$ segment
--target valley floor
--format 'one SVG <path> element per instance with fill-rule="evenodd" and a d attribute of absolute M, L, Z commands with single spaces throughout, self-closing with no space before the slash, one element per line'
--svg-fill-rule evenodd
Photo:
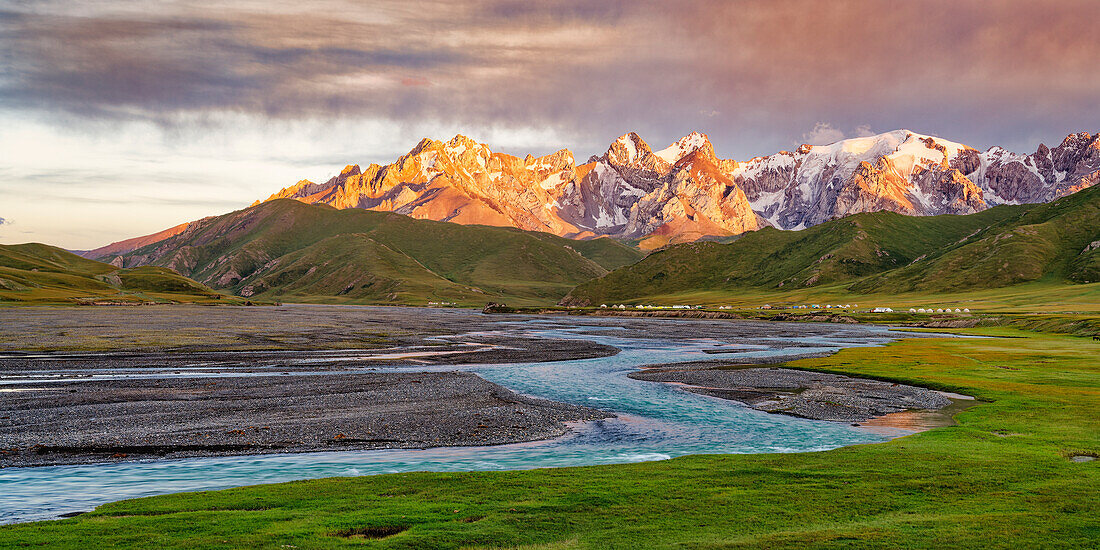
<path fill-rule="evenodd" d="M 465 371 L 417 372 L 417 366 L 427 369 L 453 363 L 561 360 L 612 355 L 618 350 L 584 341 L 523 338 L 506 334 L 466 334 L 496 326 L 497 318 L 479 327 L 469 312 L 448 310 L 301 306 L 254 308 L 217 308 L 177 306 L 131 309 L 56 308 L 0 310 L 0 349 L 69 350 L 58 352 L 0 351 L 0 468 L 170 458 L 386 448 L 418 448 L 512 443 L 556 437 L 569 431 L 565 423 L 611 416 L 597 410 L 522 396 Z M 405 372 L 377 372 L 396 368 L 412 368 Z"/>
<path fill-rule="evenodd" d="M 883 348 L 848 348 L 833 356 L 792 361 L 790 367 L 886 380 L 975 396 L 985 402 L 956 415 L 957 424 L 880 444 L 849 447 L 814 453 L 689 456 L 661 462 L 511 472 L 419 473 L 314 480 L 200 493 L 187 493 L 112 503 L 72 519 L 0 527 L 0 547 L 50 547 L 221 548 L 262 547 L 330 548 L 346 546 L 388 548 L 688 548 L 795 547 L 938 548 L 942 547 L 1079 548 L 1094 546 L 1100 538 L 1100 521 L 1093 508 L 1100 494 L 1100 438 L 1100 344 L 1089 339 L 1000 328 L 966 330 L 992 339 L 915 338 L 898 341 Z"/>

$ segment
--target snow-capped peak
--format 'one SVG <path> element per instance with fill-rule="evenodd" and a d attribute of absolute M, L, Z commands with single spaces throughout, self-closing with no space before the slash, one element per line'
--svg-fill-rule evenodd
<path fill-rule="evenodd" d="M 936 137 L 915 133 L 905 129 L 900 129 L 871 136 L 852 138 L 838 141 L 828 145 L 816 146 L 805 149 L 809 156 L 827 159 L 826 163 L 845 164 L 858 163 L 862 161 L 875 162 L 878 158 L 887 157 L 894 161 L 902 173 L 909 174 L 914 166 L 929 163 L 942 163 L 956 157 L 961 150 L 968 149 L 965 145 Z"/>
<path fill-rule="evenodd" d="M 668 147 L 653 154 L 671 164 L 674 164 L 685 156 L 702 147 L 709 143 L 708 137 L 704 134 L 695 131 L 675 142 Z"/>
<path fill-rule="evenodd" d="M 457 159 L 468 151 L 474 151 L 475 156 L 488 156 L 489 151 L 487 146 L 461 134 L 456 134 L 452 139 L 443 144 L 443 149 L 447 155 L 453 159 Z"/>
<path fill-rule="evenodd" d="M 638 149 L 636 145 L 636 141 L 639 137 L 636 133 L 630 132 L 619 137 L 615 142 L 622 145 L 627 155 L 625 162 L 629 163 L 634 161 L 638 156 Z"/>
<path fill-rule="evenodd" d="M 1100 137 L 1089 133 L 1072 134 L 1053 150 L 1042 145 L 1033 155 L 1015 154 L 995 146 L 984 153 L 952 141 L 900 129 L 871 136 L 848 139 L 825 145 L 808 145 L 743 162 L 716 158 L 708 136 L 694 131 L 656 153 L 633 131 L 613 140 L 605 155 L 592 157 L 581 167 L 567 149 L 537 158 L 495 154 L 486 145 L 459 134 L 446 142 L 425 139 L 390 166 L 349 167 L 324 184 L 301 183 L 271 196 L 349 207 L 396 211 L 410 215 L 463 223 L 486 223 L 568 235 L 584 232 L 634 239 L 659 231 L 661 235 L 734 234 L 757 228 L 761 217 L 777 228 L 800 229 L 855 212 L 886 210 L 915 215 L 965 214 L 1003 203 L 1046 202 L 1100 182 Z"/>
<path fill-rule="evenodd" d="M 650 158 L 652 151 L 647 143 L 636 133 L 631 132 L 621 136 L 611 143 L 605 157 L 612 164 L 616 166 L 633 166 L 639 163 L 643 163 Z"/>

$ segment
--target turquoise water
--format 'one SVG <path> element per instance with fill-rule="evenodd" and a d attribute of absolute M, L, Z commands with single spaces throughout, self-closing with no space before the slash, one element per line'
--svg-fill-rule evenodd
<path fill-rule="evenodd" d="M 704 338 L 671 340 L 657 337 L 637 338 L 617 336 L 614 327 L 577 326 L 578 320 L 502 323 L 503 331 L 544 337 L 585 339 L 618 347 L 622 352 L 611 357 L 539 363 L 434 367 L 430 370 L 467 370 L 520 393 L 612 411 L 619 418 L 575 424 L 570 434 L 553 440 L 485 447 L 452 447 L 418 450 L 377 450 L 180 459 L 106 464 L 0 469 L 0 523 L 54 518 L 63 513 L 85 511 L 110 501 L 174 492 L 204 490 L 301 479 L 419 471 L 508 470 L 660 460 L 688 454 L 788 452 L 814 451 L 885 440 L 886 436 L 838 423 L 806 420 L 756 411 L 729 401 L 694 394 L 670 385 L 629 379 L 626 374 L 646 364 L 752 357 L 775 357 L 884 343 L 891 338 L 885 329 L 871 327 L 826 329 L 819 327 L 811 337 L 756 337 L 735 341 Z M 702 351 L 719 347 L 738 351 L 712 356 Z M 427 367 L 407 367 L 399 370 L 424 371 Z"/>

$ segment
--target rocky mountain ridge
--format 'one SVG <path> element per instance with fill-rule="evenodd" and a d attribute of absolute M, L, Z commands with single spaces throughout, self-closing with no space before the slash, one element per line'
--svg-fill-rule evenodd
<path fill-rule="evenodd" d="M 521 158 L 492 151 L 489 147 L 459 134 L 447 142 L 425 139 L 391 165 L 349 166 L 324 184 L 304 180 L 266 199 L 287 198 L 337 207 L 392 211 L 422 219 L 513 227 L 577 238 L 604 236 L 637 241 L 642 248 L 655 248 L 672 243 L 735 235 L 768 226 L 784 229 L 800 229 L 854 213 L 886 210 L 911 215 L 968 214 L 1001 204 L 1048 202 L 1100 182 L 1100 134 L 1072 133 L 1053 149 L 1041 144 L 1035 153 L 1023 156 L 994 146 L 983 153 L 965 145 L 903 129 L 819 146 L 808 145 L 743 162 L 717 158 L 708 136 L 695 132 L 656 152 L 638 135 L 630 132 L 613 141 L 605 153 L 578 164 L 568 148 L 540 157 Z"/>

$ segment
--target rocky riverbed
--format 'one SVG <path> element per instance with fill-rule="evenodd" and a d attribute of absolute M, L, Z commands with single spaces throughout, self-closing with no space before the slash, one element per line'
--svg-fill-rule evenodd
<path fill-rule="evenodd" d="M 565 434 L 568 422 L 609 417 L 607 413 L 592 409 L 521 396 L 468 372 L 375 373 L 199 378 L 99 380 L 40 384 L 22 388 L 7 388 L 0 412 L 0 466 L 31 466 L 161 458 L 383 448 L 420 448 L 442 446 L 489 445 L 549 438 Z"/>
<path fill-rule="evenodd" d="M 833 374 L 774 367 L 716 368 L 705 363 L 690 365 L 681 364 L 646 369 L 629 375 L 633 379 L 680 384 L 688 391 L 740 402 L 758 410 L 792 415 L 811 419 L 848 422 L 863 422 L 877 417 L 909 410 L 937 410 L 950 405 L 952 401 L 938 391 L 900 384 Z"/>
<path fill-rule="evenodd" d="M 467 311 L 422 309 L 307 306 L 248 308 L 177 306 L 134 309 L 34 308 L 0 310 L 0 467 L 123 461 L 151 458 L 280 453 L 324 450 L 489 445 L 546 439 L 567 433 L 567 423 L 611 416 L 598 410 L 518 395 L 468 372 L 445 371 L 446 365 L 461 364 L 556 361 L 615 355 L 619 349 L 582 340 L 526 337 L 501 325 L 500 317 L 488 318 Z"/>
<path fill-rule="evenodd" d="M 701 359 L 782 347 L 785 359 L 822 355 L 822 343 L 864 342 L 874 330 L 862 326 L 662 319 L 585 319 L 584 324 L 517 315 L 488 315 L 458 310 L 308 306 L 221 308 L 180 306 L 139 308 L 45 308 L 0 310 L 0 467 L 134 460 L 148 458 L 279 453 L 325 450 L 487 445 L 547 439 L 566 433 L 569 422 L 609 417 L 600 410 L 521 396 L 453 365 L 565 361 L 616 356 L 620 348 L 587 340 L 614 334 L 619 346 L 659 340 L 656 350 L 682 342 L 697 350 L 694 361 L 635 373 L 637 379 L 682 383 L 693 392 L 738 400 L 760 409 L 819 419 L 856 421 L 898 410 L 939 406 L 938 394 L 921 389 L 783 369 L 713 370 L 724 361 Z M 763 356 L 738 358 L 743 362 L 776 360 Z"/>

